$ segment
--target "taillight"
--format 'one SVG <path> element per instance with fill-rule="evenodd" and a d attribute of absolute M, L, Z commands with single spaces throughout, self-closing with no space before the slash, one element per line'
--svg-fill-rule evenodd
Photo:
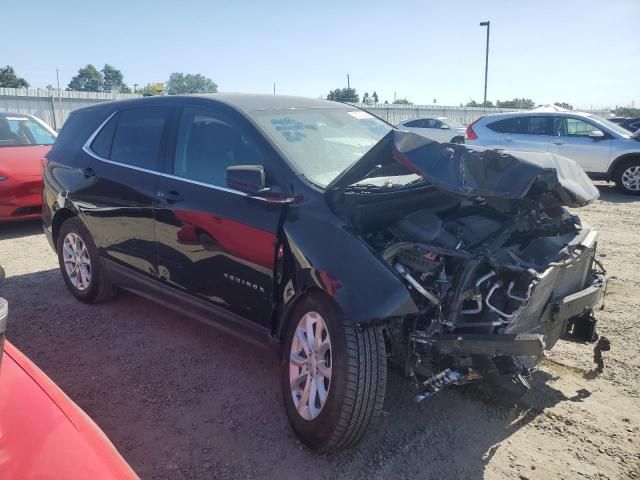
<path fill-rule="evenodd" d="M 477 119 L 467 126 L 466 131 L 466 140 L 477 140 L 478 137 L 472 128 L 474 124 L 484 117 L 485 116 L 482 116 Z"/>

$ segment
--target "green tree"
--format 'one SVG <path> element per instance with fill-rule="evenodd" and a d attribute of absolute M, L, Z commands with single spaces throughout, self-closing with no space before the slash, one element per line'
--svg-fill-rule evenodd
<path fill-rule="evenodd" d="M 393 101 L 393 104 L 409 105 L 413 103 L 408 100 L 409 99 L 404 98 L 400 99 L 397 99 Z"/>
<path fill-rule="evenodd" d="M 513 108 L 530 109 L 534 108 L 535 104 L 534 100 L 522 98 L 514 98 L 513 100 L 501 101 L 496 102 L 498 108 Z"/>
<path fill-rule="evenodd" d="M 477 102 L 474 100 L 472 99 L 468 102 L 467 102 L 465 106 L 468 107 L 484 107 L 483 103 Z M 494 107 L 493 102 L 489 101 L 487 101 L 487 107 Z"/>
<path fill-rule="evenodd" d="M 153 84 L 148 84 L 145 86 L 137 89 L 135 92 L 144 96 L 153 96 L 161 94 L 162 92 L 157 90 L 155 85 Z"/>
<path fill-rule="evenodd" d="M 554 105 L 568 110 L 573 110 L 574 108 L 571 104 L 564 102 L 555 102 Z"/>
<path fill-rule="evenodd" d="M 217 92 L 217 84 L 211 79 L 199 74 L 185 74 L 176 72 L 171 74 L 167 82 L 166 87 L 167 93 L 170 95 L 186 94 L 205 93 L 213 93 Z"/>
<path fill-rule="evenodd" d="M 18 77 L 13 67 L 8 65 L 5 67 L 0 69 L 0 87 L 13 88 L 25 88 L 29 87 L 29 84 L 24 78 Z"/>
<path fill-rule="evenodd" d="M 329 92 L 327 100 L 342 102 L 359 103 L 359 96 L 354 88 L 338 88 Z"/>
<path fill-rule="evenodd" d="M 615 115 L 617 116 L 632 117 L 640 117 L 640 110 L 639 108 L 627 107 L 618 107 L 615 111 Z"/>
<path fill-rule="evenodd" d="M 369 96 L 368 92 L 365 92 L 364 96 L 363 94 L 362 102 L 366 104 L 369 100 Z"/>
<path fill-rule="evenodd" d="M 107 92 L 112 92 L 129 93 L 127 92 L 123 92 L 124 89 L 130 91 L 128 87 L 123 80 L 123 75 L 121 71 L 113 66 L 106 63 L 101 71 L 102 77 L 102 83 L 101 87 L 102 91 Z"/>
<path fill-rule="evenodd" d="M 379 103 L 379 99 L 378 95 L 376 91 L 374 91 L 372 95 L 372 97 L 374 101 L 375 104 L 377 104 Z"/>
<path fill-rule="evenodd" d="M 89 64 L 83 68 L 79 69 L 78 74 L 72 78 L 68 85 L 67 90 L 94 92 L 98 92 L 102 90 L 103 82 L 103 77 L 100 71 L 98 71 L 93 65 Z"/>

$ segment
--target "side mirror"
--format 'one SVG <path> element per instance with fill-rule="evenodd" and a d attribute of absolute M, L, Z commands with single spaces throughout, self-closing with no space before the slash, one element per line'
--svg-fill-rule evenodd
<path fill-rule="evenodd" d="M 591 132 L 590 131 L 589 137 L 595 140 L 601 139 L 605 137 L 605 134 L 600 130 L 595 130 Z"/>
<path fill-rule="evenodd" d="M 265 184 L 265 176 L 264 167 L 260 165 L 235 165 L 226 168 L 226 183 L 228 187 L 252 195 L 257 195 L 265 193 L 269 190 Z"/>
<path fill-rule="evenodd" d="M 440 128 L 444 130 L 447 130 L 451 128 L 447 125 L 443 124 Z"/>

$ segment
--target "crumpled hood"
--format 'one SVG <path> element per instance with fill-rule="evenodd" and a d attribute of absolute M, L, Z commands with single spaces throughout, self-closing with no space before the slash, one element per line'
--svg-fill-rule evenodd
<path fill-rule="evenodd" d="M 541 191 L 550 191 L 556 194 L 563 205 L 574 207 L 589 204 L 599 197 L 599 192 L 581 167 L 568 158 L 545 152 L 514 152 L 454 144 L 436 142 L 414 133 L 395 129 L 359 161 L 336 179 L 334 186 L 351 184 L 366 178 L 371 170 L 380 172 L 392 170 L 388 160 L 389 156 L 406 169 L 422 176 L 435 186 L 447 192 L 459 195 L 501 198 L 516 200 Z"/>

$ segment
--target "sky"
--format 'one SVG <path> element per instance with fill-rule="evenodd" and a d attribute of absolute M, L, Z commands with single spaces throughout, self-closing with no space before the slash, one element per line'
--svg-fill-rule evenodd
<path fill-rule="evenodd" d="M 120 68 L 129 86 L 166 81 L 172 72 L 200 73 L 215 80 L 220 91 L 272 93 L 275 82 L 277 93 L 314 97 L 325 96 L 332 89 L 346 86 L 348 76 L 360 95 L 376 91 L 381 101 L 404 97 L 417 104 L 459 105 L 472 99 L 483 101 L 486 29 L 477 25 L 482 21 L 491 21 L 488 85 L 488 99 L 494 101 L 522 97 L 531 98 L 538 104 L 566 102 L 581 108 L 640 105 L 640 0 L 560 0 L 355 1 L 228 1 L 186 0 L 169 2 L 142 0 L 91 2 L 85 0 L 29 1 L 0 0 L 1 27 L 0 65 L 10 65 L 34 87 L 56 86 L 56 67 L 60 72 L 60 83 L 64 89 L 78 69 L 89 63 L 101 68 L 106 62 Z"/>

